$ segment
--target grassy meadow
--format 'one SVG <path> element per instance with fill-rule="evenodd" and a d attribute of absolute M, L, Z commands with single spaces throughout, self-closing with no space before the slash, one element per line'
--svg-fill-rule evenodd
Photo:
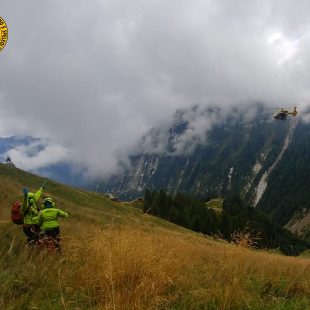
<path fill-rule="evenodd" d="M 25 247 L 25 239 L 20 227 L 11 223 L 9 219 L 10 206 L 17 198 L 21 199 L 21 188 L 26 185 L 33 191 L 41 185 L 42 178 L 0 164 L 0 309 L 152 309 L 310 309 L 310 256 L 298 257 L 286 257 L 277 253 L 252 250 L 201 235 L 145 214 L 127 204 L 112 203 L 101 195 L 75 189 L 49 181 L 44 196 L 53 196 L 58 207 L 70 213 L 70 219 L 61 219 L 62 243 L 62 254 L 47 254 Z"/>

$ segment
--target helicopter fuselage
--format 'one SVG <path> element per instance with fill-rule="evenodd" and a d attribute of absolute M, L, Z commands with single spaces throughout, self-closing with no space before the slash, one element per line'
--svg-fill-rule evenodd
<path fill-rule="evenodd" d="M 274 116 L 274 119 L 277 120 L 287 120 L 288 115 L 292 115 L 294 118 L 297 114 L 297 106 L 296 108 L 295 106 L 293 111 L 289 111 L 288 109 L 283 109 L 283 108 L 277 112 Z"/>

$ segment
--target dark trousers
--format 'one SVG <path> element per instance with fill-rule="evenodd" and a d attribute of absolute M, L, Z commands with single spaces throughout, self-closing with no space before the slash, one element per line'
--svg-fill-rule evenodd
<path fill-rule="evenodd" d="M 40 228 L 39 225 L 25 224 L 23 226 L 23 231 L 27 238 L 27 242 L 29 245 L 34 244 L 35 244 L 39 237 Z"/>
<path fill-rule="evenodd" d="M 60 231 L 59 227 L 57 227 L 53 229 L 44 230 L 43 236 L 45 236 L 53 238 L 56 242 L 56 247 L 59 248 L 60 248 Z"/>

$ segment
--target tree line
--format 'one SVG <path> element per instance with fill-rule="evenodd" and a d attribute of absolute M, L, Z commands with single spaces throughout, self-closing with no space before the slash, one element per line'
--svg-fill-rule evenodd
<path fill-rule="evenodd" d="M 194 231 L 209 235 L 218 235 L 222 238 L 231 242 L 235 233 L 249 232 L 254 239 L 255 236 L 255 246 L 259 248 L 265 248 L 280 249 L 285 255 L 297 255 L 310 247 L 308 242 L 300 239 L 289 231 L 283 228 L 264 213 L 244 203 L 238 194 L 229 195 L 223 202 L 223 208 L 221 214 L 215 212 L 215 210 L 206 206 L 206 200 L 199 200 L 185 194 L 179 193 L 173 196 L 167 194 L 165 190 L 155 191 L 145 190 L 143 211 Z"/>

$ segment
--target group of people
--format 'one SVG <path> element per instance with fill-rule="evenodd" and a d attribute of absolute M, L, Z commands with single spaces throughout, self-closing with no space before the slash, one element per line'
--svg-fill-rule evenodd
<path fill-rule="evenodd" d="M 45 184 L 43 184 L 41 188 L 35 193 L 29 192 L 28 188 L 24 187 L 22 191 L 23 193 L 23 201 L 19 212 L 23 215 L 23 231 L 27 238 L 27 244 L 32 245 L 36 244 L 39 239 L 47 236 L 52 238 L 55 242 L 56 248 L 60 250 L 60 233 L 58 217 L 68 218 L 69 214 L 55 207 L 54 201 L 49 197 L 44 199 L 41 207 L 38 202 L 44 190 Z"/>

